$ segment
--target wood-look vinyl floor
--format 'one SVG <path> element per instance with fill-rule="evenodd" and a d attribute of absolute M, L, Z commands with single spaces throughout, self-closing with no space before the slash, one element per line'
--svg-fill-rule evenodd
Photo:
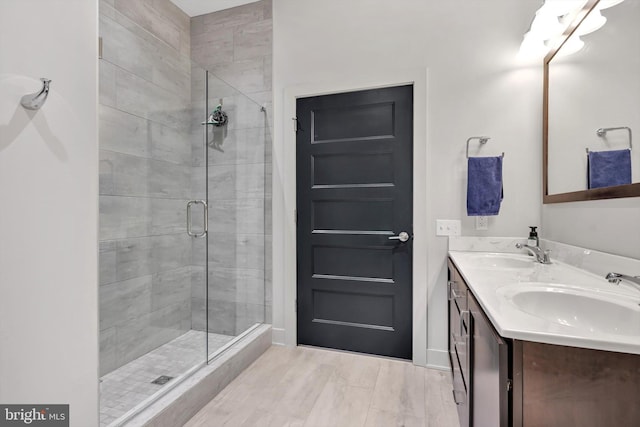
<path fill-rule="evenodd" d="M 273 346 L 266 352 L 188 422 L 186 427 L 311 427 L 392 427 L 396 426 L 415 427 L 458 427 L 458 422 L 449 373 L 415 366 L 409 362 L 307 347 L 287 347 Z"/>

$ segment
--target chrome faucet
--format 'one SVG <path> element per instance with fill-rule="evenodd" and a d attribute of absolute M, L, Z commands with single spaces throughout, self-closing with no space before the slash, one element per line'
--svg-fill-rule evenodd
<path fill-rule="evenodd" d="M 610 283 L 618 285 L 622 280 L 624 280 L 634 285 L 640 289 L 640 276 L 631 276 L 613 272 L 609 272 L 605 277 Z"/>
<path fill-rule="evenodd" d="M 525 244 L 517 243 L 516 248 L 520 249 L 524 249 L 528 251 L 532 255 L 536 257 L 537 262 L 544 264 L 551 264 L 550 255 L 549 257 L 550 250 L 542 250 L 540 247 L 527 245 Z"/>

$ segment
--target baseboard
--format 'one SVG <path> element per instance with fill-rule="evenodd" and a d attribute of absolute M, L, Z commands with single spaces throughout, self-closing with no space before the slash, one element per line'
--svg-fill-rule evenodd
<path fill-rule="evenodd" d="M 433 369 L 443 370 L 448 371 L 450 370 L 450 365 L 448 352 L 445 350 L 441 350 L 427 349 L 427 367 Z"/>
<path fill-rule="evenodd" d="M 272 343 L 274 344 L 281 345 L 285 345 L 285 329 L 283 328 L 272 328 Z"/>

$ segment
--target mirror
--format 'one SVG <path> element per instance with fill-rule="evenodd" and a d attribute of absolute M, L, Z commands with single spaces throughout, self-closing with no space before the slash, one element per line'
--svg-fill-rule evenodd
<path fill-rule="evenodd" d="M 640 196 L 640 140 L 632 141 L 633 136 L 640 137 L 640 24 L 640 1 L 628 0 L 605 9 L 605 1 L 589 0 L 565 33 L 565 38 L 560 46 L 549 53 L 544 61 L 544 110 L 543 115 L 544 203 Z M 581 35 L 589 24 L 604 20 L 599 14 L 606 18 L 606 23 L 596 31 Z M 583 43 L 582 49 L 574 50 Z"/>

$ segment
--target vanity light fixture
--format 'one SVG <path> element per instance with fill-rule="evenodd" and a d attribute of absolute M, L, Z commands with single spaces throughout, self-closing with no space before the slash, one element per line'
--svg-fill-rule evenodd
<path fill-rule="evenodd" d="M 599 29 L 606 23 L 607 19 L 600 13 L 600 9 L 594 9 L 582 22 L 578 28 L 576 29 L 575 34 L 580 36 L 584 35 L 589 34 Z"/>
<path fill-rule="evenodd" d="M 558 57 L 562 57 L 570 55 L 579 51 L 583 48 L 585 43 L 580 38 L 577 34 L 573 34 L 562 46 L 562 49 L 559 50 L 557 54 Z"/>
<path fill-rule="evenodd" d="M 562 35 L 578 12 L 584 5 L 584 0 L 545 0 L 543 5 L 537 10 L 529 30 L 524 36 L 518 56 L 522 59 L 542 59 L 554 45 L 556 39 Z M 578 28 L 572 40 L 568 40 L 563 47 L 562 52 L 563 57 L 579 51 L 584 46 L 584 42 L 578 37 L 595 31 L 603 26 L 606 22 L 606 18 L 599 11 L 618 5 L 625 0 L 600 0 L 596 7 L 584 20 Z"/>

